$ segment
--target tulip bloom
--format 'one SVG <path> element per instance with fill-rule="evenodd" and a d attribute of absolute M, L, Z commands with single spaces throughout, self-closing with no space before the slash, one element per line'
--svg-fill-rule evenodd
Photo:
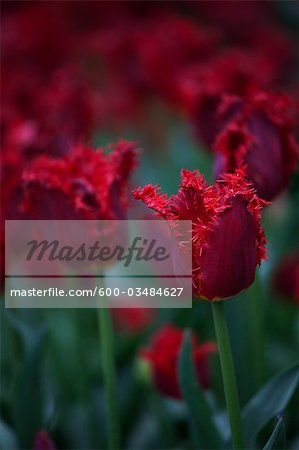
<path fill-rule="evenodd" d="M 123 219 L 128 204 L 127 197 L 127 185 L 131 172 L 135 168 L 137 151 L 135 145 L 126 141 L 121 141 L 112 147 L 112 151 L 107 155 L 103 149 L 77 148 L 64 158 L 60 159 L 53 159 L 47 156 L 43 156 L 33 162 L 25 171 L 22 178 L 23 200 L 19 207 L 22 211 L 24 218 L 39 219 L 81 219 L 100 220 Z"/>
<path fill-rule="evenodd" d="M 208 64 L 199 63 L 187 66 L 183 68 L 177 78 L 177 87 L 180 107 L 188 116 L 195 136 L 206 149 L 211 150 L 217 135 L 223 126 L 224 119 L 220 108 L 224 94 L 232 96 L 250 96 L 258 89 L 264 88 L 274 81 L 276 73 L 271 63 L 265 55 L 255 52 L 251 52 L 245 49 L 232 48 L 216 53 L 208 60 Z"/>
<path fill-rule="evenodd" d="M 179 353 L 183 337 L 183 331 L 170 324 L 164 326 L 153 336 L 151 346 L 141 351 L 140 357 L 148 361 L 151 366 L 154 383 L 160 394 L 176 398 L 181 398 L 178 380 L 177 368 Z M 192 339 L 192 354 L 198 380 L 204 390 L 209 387 L 211 378 L 210 374 L 209 359 L 210 355 L 217 351 L 217 345 L 213 342 L 207 342 L 200 344 L 196 335 L 193 332 Z"/>
<path fill-rule="evenodd" d="M 85 219 L 106 220 L 123 218 L 128 205 L 127 189 L 130 176 L 136 166 L 138 151 L 134 143 L 122 140 L 106 149 L 102 148 L 96 149 L 81 146 L 69 150 L 68 154 L 60 158 L 53 158 L 48 155 L 44 155 L 29 161 L 23 158 L 22 152 L 15 151 L 12 147 L 6 148 L 1 163 L 1 170 L 3 175 L 1 197 L 3 208 L 3 217 L 8 220 L 18 220 L 35 219 L 44 220 Z M 111 150 L 107 155 L 107 149 Z"/>
<path fill-rule="evenodd" d="M 129 178 L 137 163 L 137 148 L 132 142 L 120 141 L 112 146 L 110 154 L 106 154 L 106 150 L 81 147 L 73 149 L 63 158 L 55 159 L 45 155 L 25 163 L 20 154 L 7 151 L 3 163 L 3 187 L 1 197 L 3 208 L 3 217 L 8 220 L 104 220 L 125 219 L 128 205 L 128 186 Z M 4 226 L 1 226 L 0 241 L 0 258 L 4 258 Z"/>
<path fill-rule="evenodd" d="M 246 175 L 252 182 L 259 196 L 268 201 L 276 197 L 286 186 L 295 167 L 298 156 L 298 147 L 292 133 L 292 122 L 289 111 L 288 97 L 259 92 L 249 100 L 244 100 L 240 98 L 227 98 L 222 107 L 222 114 L 226 123 L 215 142 L 215 149 L 217 153 L 215 167 L 216 176 L 222 173 L 231 172 L 242 165 L 246 165 Z"/>
<path fill-rule="evenodd" d="M 178 193 L 167 198 L 166 194 L 161 194 L 157 186 L 148 185 L 142 188 L 137 188 L 133 193 L 134 197 L 141 200 L 149 207 L 157 211 L 159 215 L 168 220 L 192 220 L 193 231 L 192 235 L 193 291 L 195 296 L 213 301 L 233 296 L 250 286 L 253 282 L 256 268 L 266 256 L 264 231 L 261 222 L 261 209 L 266 203 L 258 198 L 250 182 L 245 179 L 244 173 L 241 169 L 232 174 L 226 174 L 212 186 L 207 186 L 203 178 L 198 171 L 192 171 L 182 170 L 181 175 L 182 179 Z"/>

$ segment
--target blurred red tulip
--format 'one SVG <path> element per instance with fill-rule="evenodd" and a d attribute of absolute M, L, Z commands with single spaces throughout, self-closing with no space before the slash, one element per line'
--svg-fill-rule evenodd
<path fill-rule="evenodd" d="M 294 137 L 289 100 L 286 96 L 270 94 L 263 92 L 257 92 L 251 99 L 231 98 L 227 97 L 222 105 L 223 119 L 226 124 L 216 138 L 215 147 L 217 154 L 215 166 L 216 177 L 223 173 L 232 172 L 238 167 L 246 166 L 246 175 L 253 185 L 260 197 L 266 200 L 272 200 L 285 188 L 294 170 L 298 157 L 298 148 Z"/>
<path fill-rule="evenodd" d="M 258 89 L 269 86 L 276 77 L 276 71 L 271 60 L 263 54 L 259 52 L 255 52 L 239 47 L 231 47 L 211 54 L 207 61 L 187 66 L 183 66 L 176 80 L 176 86 L 179 105 L 189 118 L 194 131 L 195 137 L 211 151 L 216 136 L 224 122 L 219 110 L 224 95 L 250 96 Z"/>
<path fill-rule="evenodd" d="M 19 195 L 19 202 L 11 203 L 11 198 L 6 198 L 7 211 L 6 218 L 11 219 L 18 218 L 29 219 L 107 219 L 123 219 L 128 204 L 127 191 L 127 184 L 132 171 L 136 166 L 136 160 L 137 152 L 136 147 L 132 142 L 120 141 L 112 147 L 112 151 L 106 155 L 104 149 L 96 149 L 81 147 L 74 148 L 65 158 L 55 159 L 45 156 L 35 159 L 22 173 L 21 179 L 17 178 L 15 187 L 11 193 L 12 197 L 17 191 Z"/>
<path fill-rule="evenodd" d="M 1 263 L 4 263 L 4 220 L 56 220 L 102 220 L 125 219 L 128 205 L 128 184 L 130 176 L 137 164 L 137 149 L 134 143 L 121 140 L 116 144 L 110 146 L 110 153 L 106 154 L 106 149 L 95 149 L 84 147 L 78 147 L 72 150 L 64 157 L 57 159 L 44 155 L 31 161 L 23 168 L 24 164 L 20 154 L 7 151 L 2 162 L 3 179 L 2 180 L 1 199 L 3 210 L 1 225 L 0 243 L 1 247 L 0 251 Z"/>
<path fill-rule="evenodd" d="M 164 326 L 156 332 L 152 339 L 150 347 L 142 350 L 140 353 L 140 357 L 148 361 L 150 365 L 154 383 L 159 392 L 163 395 L 181 399 L 181 395 L 178 383 L 177 367 L 180 348 L 183 337 L 183 331 L 170 324 Z M 201 344 L 198 339 L 195 333 L 192 334 L 192 354 L 198 380 L 204 390 L 210 387 L 211 379 L 209 361 L 209 356 L 217 351 L 217 347 L 215 343 L 210 341 Z"/>

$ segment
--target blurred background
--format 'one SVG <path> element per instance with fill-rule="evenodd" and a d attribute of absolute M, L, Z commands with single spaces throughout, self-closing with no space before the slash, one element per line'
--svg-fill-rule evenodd
<path fill-rule="evenodd" d="M 79 145 L 97 148 L 116 142 L 121 138 L 135 142 L 140 151 L 138 166 L 127 181 L 128 217 L 134 219 L 151 217 L 151 212 L 132 199 L 131 190 L 146 183 L 159 184 L 167 195 L 177 192 L 181 169 L 199 169 L 209 183 L 214 182 L 215 140 L 219 127 L 216 111 L 223 98 L 242 98 L 249 102 L 258 92 L 276 92 L 288 96 L 288 114 L 292 136 L 298 138 L 299 87 L 298 82 L 299 5 L 297 1 L 68 1 L 11 1 L 2 1 L 1 21 L 2 69 L 1 83 L 2 97 L 1 122 L 2 218 L 11 219 L 26 218 L 24 203 L 27 193 L 23 172 L 34 173 L 38 159 L 42 157 L 46 161 L 72 158 L 72 149 Z M 107 449 L 105 401 L 96 315 L 94 310 L 6 310 L 1 305 L 1 411 L 0 434 L 3 449 Z M 292 166 L 283 185 L 262 216 L 268 245 L 268 259 L 259 270 L 259 282 L 246 292 L 227 302 L 227 312 L 235 362 L 241 405 L 245 405 L 259 387 L 255 366 L 254 339 L 262 339 L 266 357 L 266 380 L 298 359 L 299 335 L 299 170 Z M 191 448 L 191 444 L 185 403 L 178 399 L 163 395 L 153 382 L 140 354 L 160 328 L 170 323 L 181 329 L 188 327 L 198 334 L 200 342 L 215 341 L 210 304 L 195 300 L 192 310 L 114 310 L 115 348 L 123 449 Z M 218 357 L 212 354 L 208 396 L 220 419 L 225 406 Z M 284 413 L 287 435 L 287 448 L 299 448 L 299 394 L 297 390 Z M 257 337 L 251 319 L 251 296 L 262 295 L 264 328 L 262 336 Z M 259 445 L 263 445 L 270 431 L 266 427 L 259 436 Z M 98 177 L 104 177 L 104 173 L 99 166 Z M 282 155 L 287 155 L 288 149 L 282 148 Z"/>

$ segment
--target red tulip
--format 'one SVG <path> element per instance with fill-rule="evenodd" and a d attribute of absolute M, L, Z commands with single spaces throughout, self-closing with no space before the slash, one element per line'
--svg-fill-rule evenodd
<path fill-rule="evenodd" d="M 22 201 L 19 205 L 15 205 L 16 212 L 21 212 L 23 218 L 40 219 L 122 219 L 128 203 L 126 190 L 129 177 L 136 164 L 136 148 L 134 144 L 125 141 L 121 141 L 112 147 L 113 151 L 109 155 L 105 154 L 103 149 L 93 150 L 95 149 L 79 147 L 64 158 L 58 159 L 53 159 L 47 156 L 43 156 L 35 160 L 25 171 L 22 178 L 22 190 L 23 194 Z"/>
<path fill-rule="evenodd" d="M 153 337 L 150 347 L 142 350 L 140 354 L 141 358 L 147 360 L 150 364 L 152 372 L 154 384 L 161 394 L 176 398 L 181 398 L 181 394 L 179 388 L 177 370 L 179 352 L 183 337 L 183 331 L 172 325 L 164 325 Z M 193 332 L 192 339 L 192 355 L 197 375 L 198 381 L 205 390 L 210 386 L 211 380 L 209 362 L 209 356 L 217 351 L 216 343 L 210 341 L 200 344 L 196 335 Z"/>
<path fill-rule="evenodd" d="M 264 88 L 274 81 L 276 75 L 276 71 L 270 59 L 264 54 L 250 51 L 243 48 L 233 47 L 211 55 L 208 60 L 208 64 L 197 63 L 182 68 L 180 73 L 177 77 L 177 87 L 180 105 L 182 109 L 186 112 L 193 127 L 196 138 L 210 150 L 211 150 L 216 136 L 223 125 L 224 120 L 221 116 L 219 108 L 221 104 L 224 94 L 238 96 L 250 96 L 258 89 Z"/>
<path fill-rule="evenodd" d="M 137 150 L 135 144 L 124 141 L 120 141 L 112 146 L 112 150 L 109 154 L 105 154 L 105 149 L 95 149 L 80 147 L 72 150 L 64 158 L 54 159 L 45 155 L 28 162 L 24 169 L 22 165 L 24 164 L 20 154 L 7 151 L 3 162 L 3 184 L 6 188 L 1 190 L 1 199 L 3 207 L 3 218 L 7 220 L 82 220 L 101 220 L 124 219 L 128 205 L 128 184 L 129 178 L 137 162 Z M 4 222 L 2 220 L 0 238 L 0 262 L 4 263 Z"/>
<path fill-rule="evenodd" d="M 239 98 L 227 98 L 223 108 L 223 116 L 226 124 L 218 136 L 215 143 L 215 149 L 217 153 L 216 162 L 216 175 L 228 172 L 232 172 L 239 167 L 246 165 L 246 175 L 252 182 L 259 196 L 266 200 L 273 200 L 286 186 L 295 167 L 298 156 L 298 147 L 292 133 L 292 123 L 289 111 L 288 97 L 260 92 L 255 95 L 249 100 L 243 100 Z"/>
<path fill-rule="evenodd" d="M 265 202 L 258 198 L 250 182 L 246 181 L 244 173 L 241 169 L 232 174 L 226 174 L 212 186 L 207 186 L 203 178 L 198 171 L 192 171 L 182 170 L 181 175 L 182 179 L 178 193 L 167 198 L 166 194 L 161 194 L 157 186 L 148 185 L 143 188 L 137 188 L 133 194 L 136 199 L 140 199 L 149 207 L 157 211 L 159 215 L 168 220 L 192 220 L 193 224 L 192 247 L 193 271 L 193 290 L 195 296 L 213 301 L 233 296 L 250 286 L 254 279 L 256 266 L 266 257 L 264 232 L 261 222 L 261 210 Z"/>

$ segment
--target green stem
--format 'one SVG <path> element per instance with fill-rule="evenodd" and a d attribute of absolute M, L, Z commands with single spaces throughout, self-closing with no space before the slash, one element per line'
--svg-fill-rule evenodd
<path fill-rule="evenodd" d="M 100 308 L 97 310 L 98 314 L 100 341 L 102 357 L 102 365 L 105 388 L 106 388 L 107 402 L 107 422 L 108 448 L 111 450 L 120 450 L 119 433 L 119 419 L 117 403 L 116 380 L 116 375 L 114 362 L 113 339 L 113 331 L 109 308 Z"/>
<path fill-rule="evenodd" d="M 224 387 L 226 402 L 229 418 L 231 430 L 233 446 L 233 449 L 245 449 L 243 428 L 236 382 L 233 361 L 229 336 L 225 316 L 224 307 L 224 303 L 220 301 L 221 302 L 212 302 L 212 307 L 219 352 Z"/>
<path fill-rule="evenodd" d="M 255 380 L 255 390 L 259 389 L 265 380 L 266 365 L 265 360 L 265 345 L 264 322 L 263 295 L 258 275 L 257 275 L 254 283 L 248 291 L 250 298 L 249 306 L 250 310 L 250 316 L 252 345 L 253 357 Z"/>

